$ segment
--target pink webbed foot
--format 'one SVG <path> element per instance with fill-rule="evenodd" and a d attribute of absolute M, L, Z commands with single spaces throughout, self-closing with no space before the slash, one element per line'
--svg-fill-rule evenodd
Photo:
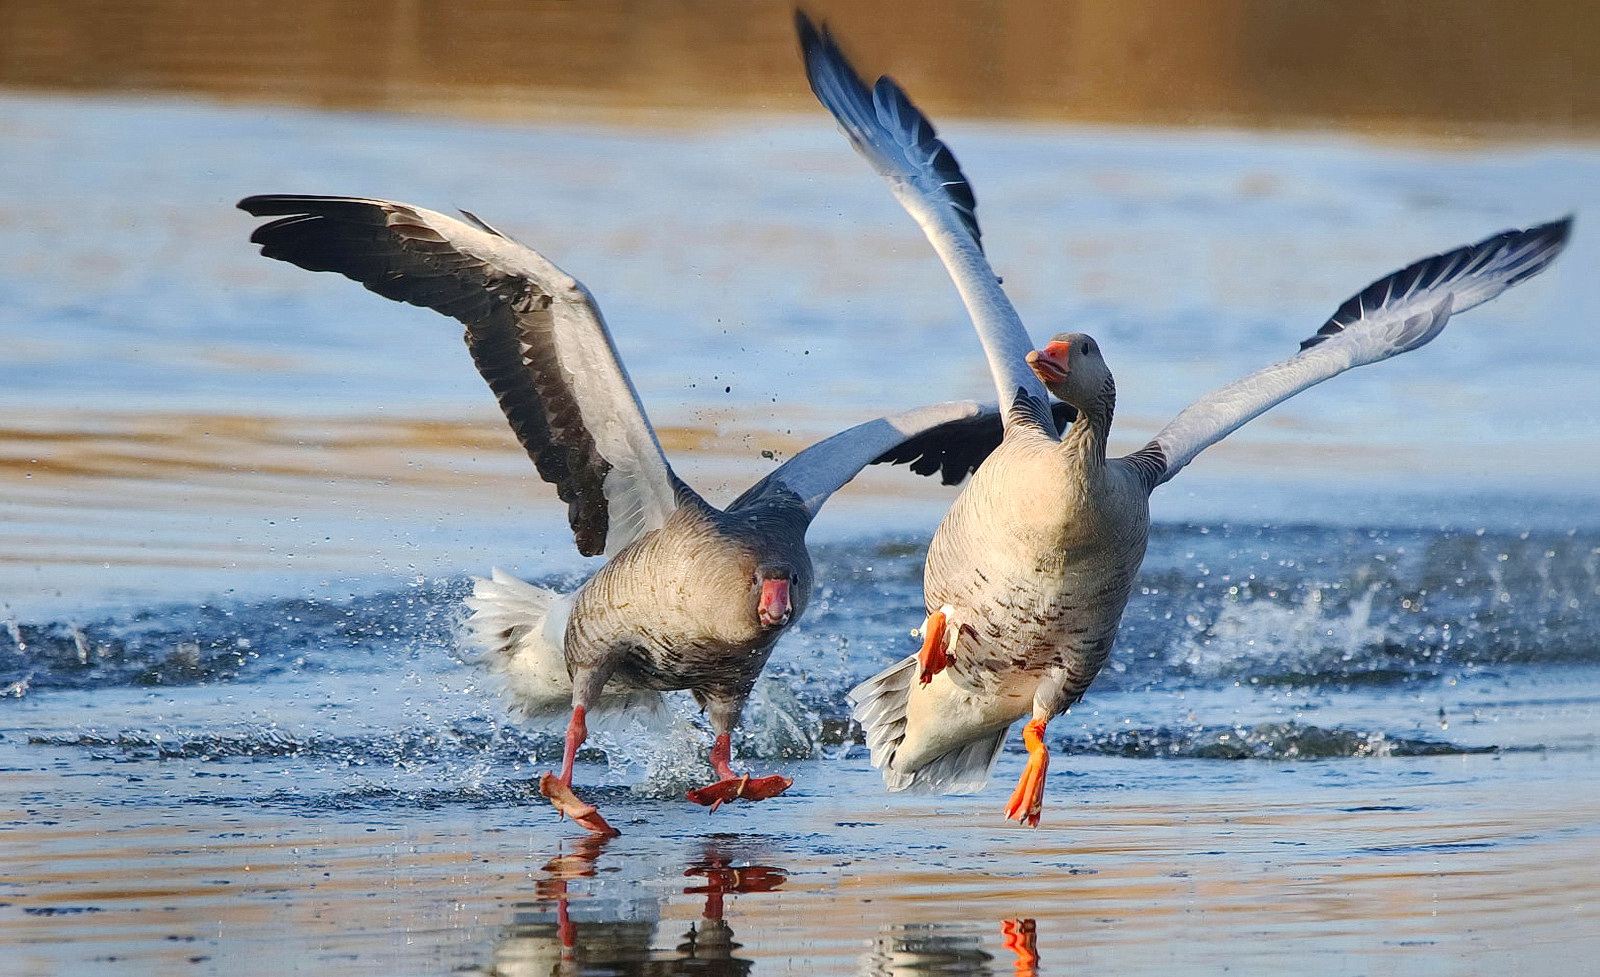
<path fill-rule="evenodd" d="M 610 826 L 594 806 L 579 799 L 568 784 L 554 773 L 546 773 L 540 780 L 540 791 L 558 812 L 598 836 L 612 836 L 620 834 L 618 830 Z"/>
<path fill-rule="evenodd" d="M 792 779 L 779 775 L 754 778 L 749 775 L 735 775 L 731 767 L 731 733 L 719 733 L 710 752 L 710 762 L 715 775 L 722 779 L 706 786 L 689 790 L 686 795 L 692 802 L 709 807 L 714 811 L 724 803 L 739 799 L 759 801 L 780 795 L 792 785 Z"/>
<path fill-rule="evenodd" d="M 760 801 L 780 795 L 792 785 L 793 779 L 779 775 L 774 775 L 756 778 L 745 775 L 724 779 L 706 786 L 689 790 L 686 795 L 690 801 L 710 808 L 714 811 L 724 803 L 739 799 L 751 801 Z"/>

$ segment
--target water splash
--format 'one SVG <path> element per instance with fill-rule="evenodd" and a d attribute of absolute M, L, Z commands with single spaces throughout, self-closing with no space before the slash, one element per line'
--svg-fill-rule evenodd
<path fill-rule="evenodd" d="M 1237 682 L 1337 687 L 1354 684 L 1430 682 L 1445 674 L 1512 662 L 1547 665 L 1593 661 L 1592 635 L 1600 621 L 1600 539 L 1573 531 L 1545 535 L 1287 528 L 1169 527 L 1156 532 L 1139 592 L 1131 601 L 1107 683 L 1120 687 Z"/>
<path fill-rule="evenodd" d="M 1497 746 L 1461 746 L 1442 741 L 1391 736 L 1380 730 L 1359 730 L 1322 727 L 1295 722 L 1266 722 L 1253 725 L 1208 726 L 1122 730 L 1083 738 L 1063 740 L 1059 748 L 1068 753 L 1086 753 L 1148 759 L 1309 760 L 1353 757 L 1425 756 L 1497 752 Z"/>
<path fill-rule="evenodd" d="M 1485 750 L 1480 726 L 1465 745 L 1419 737 L 1415 708 L 1343 717 L 1233 713 L 1223 722 L 1169 705 L 1201 691 L 1225 697 L 1210 708 L 1239 708 L 1238 689 L 1322 705 L 1352 690 L 1425 697 L 1458 679 L 1510 668 L 1550 671 L 1594 666 L 1593 635 L 1600 627 L 1600 538 L 1592 534 L 1446 533 L 1291 527 L 1160 526 L 1111 664 L 1090 695 L 1118 695 L 1129 706 L 1110 723 L 1085 715 L 1080 733 L 1060 743 L 1066 751 L 1144 757 L 1291 759 L 1420 755 Z M 455 634 L 467 581 L 419 581 L 392 591 L 333 600 L 282 599 L 152 607 L 85 621 L 10 622 L 0 646 L 0 710 L 22 698 L 34 703 L 24 741 L 39 749 L 67 751 L 96 764 L 164 764 L 225 779 L 242 766 L 292 770 L 296 785 L 255 795 L 291 807 L 527 803 L 536 776 L 560 762 L 562 722 L 549 728 L 514 721 L 483 676 L 459 660 Z M 736 766 L 767 774 L 787 761 L 859 751 L 844 701 L 850 686 L 910 650 L 906 631 L 919 615 L 921 546 L 896 540 L 820 546 L 821 581 L 810 613 L 782 643 L 748 705 L 735 739 Z M 581 759 L 588 793 L 617 802 L 673 796 L 708 781 L 711 732 L 690 695 L 676 692 L 663 714 L 598 725 Z M 153 702 L 152 713 L 113 713 L 111 729 L 92 726 L 102 703 L 122 709 Z M 181 725 L 159 714 L 166 701 L 183 702 Z"/>

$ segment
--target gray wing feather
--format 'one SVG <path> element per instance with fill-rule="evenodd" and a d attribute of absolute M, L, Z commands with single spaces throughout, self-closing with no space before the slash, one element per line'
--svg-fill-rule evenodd
<path fill-rule="evenodd" d="M 1025 363 L 1033 344 L 982 250 L 973 192 L 951 152 L 937 136 L 933 126 L 892 79 L 883 77 L 869 90 L 827 30 L 818 28 L 802 13 L 795 15 L 808 80 L 819 102 L 831 112 L 857 151 L 886 179 L 897 200 L 918 223 L 946 267 L 968 309 L 986 353 L 1001 403 L 1011 403 L 1019 390 L 1040 406 L 1049 403 L 1042 384 Z M 1016 417 L 1043 418 L 1043 410 L 1003 415 L 1008 428 Z"/>
<path fill-rule="evenodd" d="M 922 433 L 908 438 L 873 460 L 872 464 L 905 464 L 915 474 L 928 476 L 938 473 L 944 485 L 957 485 L 972 473 L 1001 443 L 1003 436 L 1002 412 L 994 405 L 986 405 L 978 414 L 935 426 Z M 1054 401 L 1051 406 L 1053 424 L 1057 430 L 1066 430 L 1078 414 L 1070 404 Z"/>
<path fill-rule="evenodd" d="M 471 356 L 540 474 L 569 505 L 569 519 L 579 550 L 586 555 L 613 553 L 642 534 L 662 525 L 675 506 L 679 482 L 671 471 L 589 291 L 542 256 L 503 235 L 469 214 L 470 224 L 429 210 L 384 200 L 303 195 L 262 195 L 245 198 L 238 206 L 256 216 L 275 216 L 251 235 L 263 254 L 310 270 L 339 272 L 390 299 L 427 307 L 462 321 Z"/>
<path fill-rule="evenodd" d="M 1348 300 L 1318 332 L 1303 342 L 1299 353 L 1225 386 L 1190 405 L 1129 460 L 1146 472 L 1151 488 L 1170 479 L 1203 450 L 1264 411 L 1304 389 L 1354 367 L 1374 363 L 1424 345 L 1439 334 L 1453 314 L 1475 307 L 1546 268 L 1564 248 L 1572 225 L 1571 217 L 1523 230 L 1506 231 L 1474 244 L 1424 259 L 1379 280 Z"/>
<path fill-rule="evenodd" d="M 814 517 L 831 494 L 855 477 L 867 465 L 880 461 L 902 444 L 920 437 L 936 437 L 939 431 L 951 429 L 986 414 L 998 414 L 992 406 L 986 407 L 971 401 L 957 401 L 923 407 L 862 423 L 809 446 L 764 478 L 728 507 L 729 512 L 779 487 L 797 495 L 810 517 Z"/>

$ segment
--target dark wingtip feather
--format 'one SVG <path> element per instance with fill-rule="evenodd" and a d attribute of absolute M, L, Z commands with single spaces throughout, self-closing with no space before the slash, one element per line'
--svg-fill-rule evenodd
<path fill-rule="evenodd" d="M 803 8 L 797 7 L 794 11 L 793 18 L 797 35 L 800 40 L 803 57 L 809 61 L 807 52 L 822 42 L 819 30 L 816 24 Z"/>
<path fill-rule="evenodd" d="M 1540 271 L 1563 250 L 1569 241 L 1575 221 L 1575 214 L 1569 214 L 1561 218 L 1520 232 L 1527 237 L 1530 245 L 1544 253 L 1541 261 L 1536 267 L 1526 270 L 1513 279 L 1509 284 L 1514 284 Z"/>
<path fill-rule="evenodd" d="M 943 485 L 957 485 L 974 472 L 1002 441 L 1004 434 L 1001 413 L 991 409 L 975 416 L 941 424 L 903 442 L 874 459 L 870 464 L 905 464 L 913 474 L 925 476 L 939 475 Z M 1065 430 L 1077 416 L 1075 408 L 1063 402 L 1054 402 L 1050 407 L 1057 429 Z"/>
<path fill-rule="evenodd" d="M 825 24 L 816 24 L 803 10 L 796 9 L 794 19 L 808 82 L 814 94 L 841 125 L 857 150 L 876 165 L 905 166 L 930 170 L 965 229 L 981 249 L 982 234 L 976 215 L 976 196 L 951 150 L 938 137 L 934 125 L 892 78 L 882 75 L 870 89 Z M 904 155 L 906 139 L 915 147 L 918 161 L 894 163 L 890 154 L 874 143 L 875 132 L 901 144 L 895 150 Z"/>
<path fill-rule="evenodd" d="M 900 121 L 902 132 L 912 138 L 927 167 L 938 177 L 942 189 L 949 199 L 966 230 L 981 248 L 982 233 L 976 216 L 976 197 L 954 154 L 938 136 L 935 127 L 925 114 L 918 109 L 903 88 L 889 76 L 881 76 L 873 88 L 873 98 L 881 117 L 884 109 L 889 108 L 896 119 Z"/>
<path fill-rule="evenodd" d="M 236 207 L 254 216 L 274 216 L 297 211 L 289 202 L 299 199 L 290 195 L 274 194 L 259 194 L 246 197 L 237 202 Z"/>
<path fill-rule="evenodd" d="M 1560 219 L 1520 230 L 1507 230 L 1470 245 L 1424 258 L 1373 283 L 1346 301 L 1318 331 L 1299 345 L 1301 350 L 1312 348 L 1393 302 L 1409 300 L 1432 289 L 1458 285 L 1469 292 L 1475 284 L 1482 289 L 1473 300 L 1457 304 L 1454 312 L 1462 312 L 1543 271 L 1561 253 L 1570 237 L 1575 216 L 1569 215 Z M 1479 282 L 1473 279 L 1486 272 L 1499 273 L 1499 281 Z"/>
<path fill-rule="evenodd" d="M 381 202 L 369 199 L 339 195 L 291 194 L 259 194 L 243 198 L 236 204 L 237 208 L 256 216 L 279 216 L 305 213 L 309 211 L 336 213 L 354 213 L 367 210 Z"/>
<path fill-rule="evenodd" d="M 1528 229 L 1523 233 L 1540 238 L 1547 244 L 1562 247 L 1568 242 L 1576 218 L 1575 214 L 1570 213 L 1560 218 Z"/>

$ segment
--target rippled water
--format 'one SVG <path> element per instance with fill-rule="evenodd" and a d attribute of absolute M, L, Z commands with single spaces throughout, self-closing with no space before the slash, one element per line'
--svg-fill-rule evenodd
<path fill-rule="evenodd" d="M 1120 438 L 1135 443 L 1197 393 L 1290 349 L 1355 287 L 1423 253 L 1579 209 L 1578 238 L 1551 273 L 1457 322 L 1430 348 L 1308 393 L 1205 456 L 1156 497 L 1152 546 L 1111 665 L 1081 705 L 1051 725 L 1054 758 L 1043 827 L 1027 832 L 999 819 L 1022 754 L 1006 754 L 988 791 L 959 799 L 886 796 L 844 716 L 844 690 L 908 649 L 920 606 L 920 552 L 950 493 L 882 472 L 833 501 L 814 531 L 820 587 L 806 618 L 782 643 L 741 733 L 742 763 L 796 777 L 784 799 L 705 812 L 677 798 L 704 774 L 702 721 L 685 705 L 665 738 L 623 730 L 584 754 L 581 775 L 625 834 L 604 844 L 581 839 L 540 800 L 532 782 L 558 755 L 555 734 L 510 721 L 491 681 L 462 661 L 455 634 L 470 575 L 500 564 L 541 582 L 572 585 L 584 572 L 553 504 L 495 417 L 449 322 L 254 256 L 235 198 L 269 190 L 370 193 L 471 209 L 542 247 L 594 287 L 679 470 L 721 500 L 818 433 L 916 400 L 987 393 L 970 330 L 916 233 L 824 120 L 755 117 L 691 129 L 518 128 L 163 103 L 0 99 L 0 338 L 0 938 L 3 973 L 1112 973 L 1581 974 L 1600 959 L 1593 865 L 1600 859 L 1600 492 L 1600 337 L 1586 213 L 1600 200 L 1600 156 L 1586 146 L 1427 152 L 1289 137 L 946 126 L 979 190 L 990 248 L 1038 335 L 1069 325 L 1093 329 L 1118 371 Z"/>
<path fill-rule="evenodd" d="M 1051 727 L 1055 760 L 1043 829 L 1006 828 L 998 811 L 1023 757 L 1007 754 L 989 791 L 972 798 L 886 797 L 840 706 L 847 686 L 907 649 L 904 623 L 918 596 L 918 540 L 833 543 L 819 548 L 824 581 L 813 612 L 783 644 L 738 742 L 745 763 L 794 775 L 797 787 L 780 801 L 707 813 L 678 799 L 705 774 L 701 723 L 684 701 L 675 737 L 646 749 L 622 736 L 587 754 L 579 774 L 625 835 L 606 844 L 582 841 L 542 804 L 533 779 L 558 760 L 558 734 L 511 724 L 489 684 L 455 657 L 461 582 L 430 583 L 358 598 L 182 603 L 64 620 L 14 621 L 0 657 L 7 723 L 0 750 L 9 796 L 0 933 L 26 950 L 24 973 L 56 973 L 102 959 L 153 970 L 194 959 L 252 973 L 249 947 L 275 945 L 318 972 L 540 973 L 564 958 L 580 973 L 640 972 L 1005 973 L 1016 963 L 1004 930 L 1030 926 L 1043 970 L 1274 967 L 1308 959 L 1320 973 L 1434 973 L 1442 955 L 1583 971 L 1596 938 L 1591 860 L 1599 854 L 1600 670 L 1593 644 L 1600 585 L 1600 535 L 1162 526 L 1113 666 L 1079 707 Z"/>

